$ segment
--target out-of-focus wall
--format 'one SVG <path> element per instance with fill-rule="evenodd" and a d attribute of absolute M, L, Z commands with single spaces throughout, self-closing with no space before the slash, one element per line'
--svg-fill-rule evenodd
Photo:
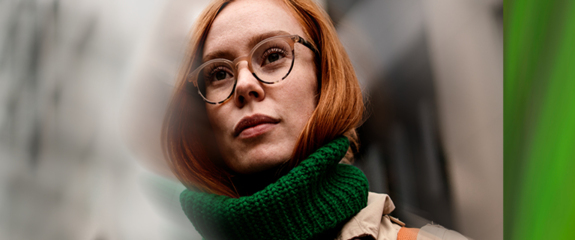
<path fill-rule="evenodd" d="M 424 0 L 428 36 L 436 84 L 441 134 L 445 147 L 453 194 L 456 220 L 462 232 L 475 239 L 503 239 L 503 22 L 502 1 L 495 0 L 477 1 L 435 0 Z"/>
<path fill-rule="evenodd" d="M 174 1 L 10 1 L 0 1 L 0 238 L 12 240 L 45 239 L 200 239 L 181 210 L 178 199 L 183 186 L 167 180 L 143 167 L 139 156 L 126 146 L 124 130 L 147 120 L 143 118 L 132 118 L 128 124 L 123 119 L 130 105 L 129 97 L 144 84 L 130 84 L 143 56 L 153 41 L 168 10 L 174 7 Z M 184 23 L 180 40 L 159 42 L 166 48 L 182 43 L 194 17 L 201 7 L 179 4 L 188 11 L 171 20 Z M 169 95 L 170 89 L 160 90 L 159 95 L 151 96 L 157 102 Z M 139 131 L 149 134 L 152 129 L 140 128 Z M 177 64 L 176 60 L 168 63 L 170 69 Z M 158 67 L 162 67 L 163 61 L 158 59 Z"/>

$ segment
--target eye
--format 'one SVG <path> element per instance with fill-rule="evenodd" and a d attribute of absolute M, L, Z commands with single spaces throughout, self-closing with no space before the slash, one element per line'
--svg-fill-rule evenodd
<path fill-rule="evenodd" d="M 263 53 L 262 56 L 263 61 L 262 66 L 276 62 L 286 57 L 286 50 L 283 49 L 278 47 L 273 47 L 271 48 L 270 48 Z"/>
<path fill-rule="evenodd" d="M 267 62 L 271 62 L 269 63 L 279 60 L 281 56 L 277 53 L 274 53 L 270 54 L 267 58 Z"/>
<path fill-rule="evenodd" d="M 208 71 L 206 71 L 205 79 L 206 79 L 210 82 L 215 82 L 224 80 L 229 79 L 233 77 L 233 75 L 231 72 L 231 70 L 226 67 L 222 66 L 218 66 Z"/>
<path fill-rule="evenodd" d="M 217 71 L 213 76 L 215 77 L 212 79 L 217 80 L 221 80 L 226 79 L 226 78 L 228 75 L 229 74 L 225 71 L 219 70 L 221 71 Z"/>

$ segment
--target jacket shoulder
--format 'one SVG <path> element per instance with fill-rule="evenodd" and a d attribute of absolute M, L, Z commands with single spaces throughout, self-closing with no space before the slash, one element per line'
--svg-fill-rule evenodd
<path fill-rule="evenodd" d="M 377 240 L 469 240 L 457 232 L 442 227 L 436 224 L 428 224 L 421 228 L 406 228 L 404 223 L 389 215 L 395 208 L 393 203 L 388 195 L 369 192 L 367 206 L 346 223 L 342 228 L 336 240 L 374 239 Z"/>

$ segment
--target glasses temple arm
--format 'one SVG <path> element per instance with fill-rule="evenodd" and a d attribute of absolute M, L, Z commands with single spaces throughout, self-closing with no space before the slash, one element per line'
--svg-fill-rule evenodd
<path fill-rule="evenodd" d="M 297 36 L 297 38 L 295 40 L 300 43 L 312 50 L 316 55 L 318 57 L 320 56 L 319 52 L 314 45 L 309 42 L 301 37 L 299 36 Z"/>

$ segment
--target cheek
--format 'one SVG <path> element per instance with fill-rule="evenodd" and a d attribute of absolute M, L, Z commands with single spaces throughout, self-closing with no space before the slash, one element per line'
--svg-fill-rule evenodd
<path fill-rule="evenodd" d="M 220 108 L 216 108 L 216 107 L 210 104 L 206 104 L 206 110 L 209 122 L 211 126 L 211 127 L 215 133 L 221 133 L 223 130 L 226 124 L 225 122 L 224 111 L 223 112 L 220 106 Z"/>
<path fill-rule="evenodd" d="M 290 90 L 287 92 L 289 95 L 285 101 L 289 104 L 293 114 L 298 116 L 302 123 L 308 122 L 307 121 L 315 109 L 317 105 L 318 88 L 317 79 L 313 66 L 298 66 L 302 71 L 298 71 L 297 74 L 294 74 L 293 84 L 290 84 L 291 86 Z"/>
<path fill-rule="evenodd" d="M 320 90 L 318 85 L 319 82 L 316 69 L 315 64 L 313 64 L 309 66 L 306 66 L 306 72 L 305 76 L 301 77 L 306 81 L 301 85 L 306 87 L 305 88 L 306 98 L 310 100 L 313 104 L 314 110 L 317 105 L 317 101 L 319 100 L 319 94 Z"/>
<path fill-rule="evenodd" d="M 314 58 L 310 53 L 307 59 L 308 64 L 302 64 L 302 69 L 304 69 L 305 73 L 303 77 L 307 80 L 304 84 L 307 86 L 307 92 L 313 96 L 312 99 L 313 99 L 314 107 L 317 106 L 317 103 L 319 99 L 319 94 L 321 90 L 322 89 L 319 89 L 321 79 L 319 78 L 318 69 L 315 63 Z"/>

